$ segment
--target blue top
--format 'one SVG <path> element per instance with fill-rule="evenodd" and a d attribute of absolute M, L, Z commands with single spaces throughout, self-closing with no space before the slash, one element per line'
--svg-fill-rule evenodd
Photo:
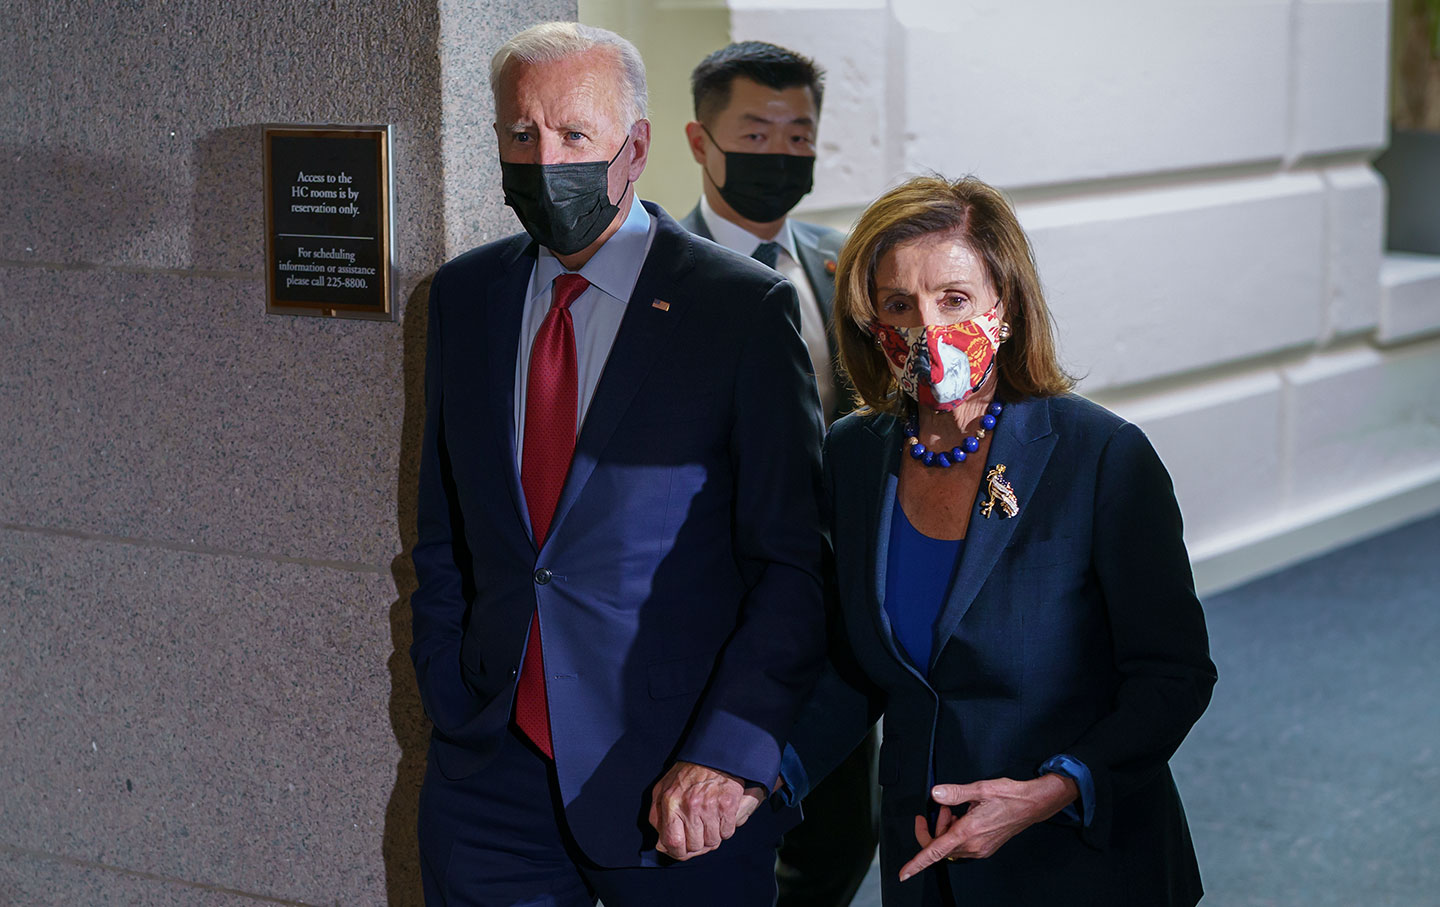
<path fill-rule="evenodd" d="M 935 638 L 935 626 L 950 590 L 964 546 L 964 539 L 950 540 L 934 539 L 915 529 L 904 512 L 897 494 L 893 510 L 886 572 L 885 609 L 890 621 L 892 632 L 902 649 L 923 675 L 927 675 Z"/>

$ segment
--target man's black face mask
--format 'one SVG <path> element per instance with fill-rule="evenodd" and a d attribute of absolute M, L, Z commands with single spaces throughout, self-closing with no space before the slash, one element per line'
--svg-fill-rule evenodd
<path fill-rule="evenodd" d="M 502 185 L 506 204 L 514 210 L 527 233 L 541 245 L 560 255 L 570 255 L 585 249 L 601 235 L 619 211 L 618 205 L 609 201 L 608 176 L 610 168 L 629 143 L 629 136 L 609 162 L 601 161 L 542 165 L 501 161 Z"/>
<path fill-rule="evenodd" d="M 706 127 L 705 132 L 715 146 L 725 155 L 725 185 L 717 187 L 721 197 L 741 216 L 756 223 L 770 223 L 783 218 L 812 188 L 815 157 L 776 153 L 746 153 L 726 151 L 720 147 Z"/>

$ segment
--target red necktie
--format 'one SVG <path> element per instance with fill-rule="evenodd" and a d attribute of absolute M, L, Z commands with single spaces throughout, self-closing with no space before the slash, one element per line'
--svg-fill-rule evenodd
<path fill-rule="evenodd" d="M 573 454 L 576 441 L 578 394 L 578 374 L 574 326 L 569 306 L 590 284 L 578 274 L 562 274 L 554 280 L 551 306 L 534 341 L 529 362 L 521 469 L 521 479 L 537 548 L 545 541 Z M 542 752 L 553 759 L 541 642 L 538 608 L 532 619 L 526 653 L 519 677 L 515 703 L 515 716 L 518 727 Z"/>

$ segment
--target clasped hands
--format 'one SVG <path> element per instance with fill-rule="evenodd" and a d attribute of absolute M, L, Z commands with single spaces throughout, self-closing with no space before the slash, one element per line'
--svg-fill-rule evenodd
<path fill-rule="evenodd" d="M 653 786 L 649 820 L 659 834 L 657 850 L 676 860 L 684 861 L 716 849 L 744 823 L 768 795 L 762 786 L 747 786 L 744 781 L 726 773 L 689 762 L 678 762 Z"/>

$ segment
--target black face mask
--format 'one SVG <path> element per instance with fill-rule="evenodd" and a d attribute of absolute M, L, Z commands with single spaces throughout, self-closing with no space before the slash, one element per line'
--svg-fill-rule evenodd
<path fill-rule="evenodd" d="M 716 187 L 722 198 L 742 217 L 757 223 L 771 223 L 784 217 L 812 188 L 815 157 L 776 153 L 749 153 L 733 152 L 722 150 L 706 128 L 705 132 L 715 146 L 725 155 L 725 185 Z"/>
<path fill-rule="evenodd" d="M 629 137 L 609 162 L 602 161 L 543 165 L 501 161 L 502 183 L 506 205 L 513 209 L 527 233 L 541 245 L 560 255 L 570 255 L 585 249 L 601 235 L 619 211 L 619 205 L 610 202 L 608 194 L 608 171 L 629 142 Z"/>

